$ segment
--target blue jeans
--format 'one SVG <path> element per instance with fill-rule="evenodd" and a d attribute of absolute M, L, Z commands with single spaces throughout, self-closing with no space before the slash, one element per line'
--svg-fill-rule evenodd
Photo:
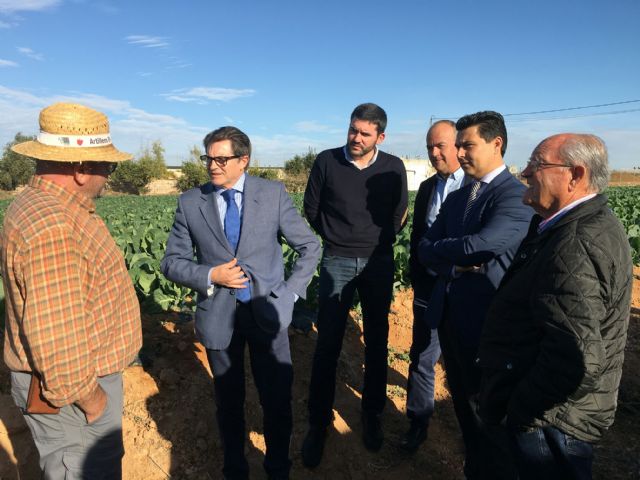
<path fill-rule="evenodd" d="M 318 337 L 313 362 L 309 398 L 309 420 L 312 425 L 326 426 L 332 422 L 332 410 L 335 394 L 336 373 L 337 363 L 341 350 L 348 314 L 353 302 L 354 295 L 357 289 L 362 306 L 365 352 L 364 383 L 362 399 L 362 408 L 365 413 L 380 414 L 386 403 L 388 315 L 392 297 L 394 267 L 393 254 L 389 254 L 374 255 L 367 258 L 353 258 L 324 255 L 321 261 L 319 285 Z"/>
<path fill-rule="evenodd" d="M 535 480 L 539 479 L 552 480 L 587 480 L 592 478 L 592 471 L 593 449 L 592 444 L 579 440 L 564 433 L 555 427 L 548 426 L 529 432 L 512 432 L 511 440 L 520 480 Z"/>
<path fill-rule="evenodd" d="M 410 353 L 410 362 L 407 386 L 407 415 L 412 422 L 426 427 L 434 411 L 435 373 L 434 367 L 440 356 L 441 352 L 437 329 L 430 329 L 424 318 L 425 308 L 414 303 L 413 308 L 413 335 Z"/>

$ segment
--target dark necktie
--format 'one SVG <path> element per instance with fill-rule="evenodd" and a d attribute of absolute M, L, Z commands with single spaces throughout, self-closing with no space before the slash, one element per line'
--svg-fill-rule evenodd
<path fill-rule="evenodd" d="M 468 214 L 476 200 L 478 196 L 478 193 L 483 182 L 474 179 L 466 205 L 463 217 L 463 223 L 466 219 Z"/>
<path fill-rule="evenodd" d="M 225 234 L 230 245 L 235 254 L 238 245 L 241 225 L 239 211 L 235 199 L 236 189 L 229 189 L 222 192 L 222 195 L 226 202 L 227 208 L 224 220 L 224 226 Z M 247 281 L 247 288 L 243 289 L 236 289 L 236 299 L 244 303 L 247 303 L 251 297 L 249 285 Z"/>

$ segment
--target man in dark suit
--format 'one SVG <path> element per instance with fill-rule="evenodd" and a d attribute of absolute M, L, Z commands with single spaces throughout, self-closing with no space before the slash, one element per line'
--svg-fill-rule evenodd
<path fill-rule="evenodd" d="M 424 318 L 425 309 L 433 287 L 437 279 L 437 274 L 421 265 L 418 259 L 418 243 L 425 232 L 433 224 L 442 204 L 450 192 L 455 191 L 465 184 L 466 178 L 457 158 L 455 123 L 449 120 L 435 122 L 429 129 L 426 139 L 428 157 L 437 173 L 421 183 L 415 199 L 413 221 L 410 242 L 410 257 L 409 262 L 411 283 L 414 293 L 413 307 L 414 321 L 407 390 L 407 415 L 410 420 L 410 428 L 401 440 L 400 447 L 407 452 L 415 452 L 427 437 L 428 424 L 434 410 L 435 365 L 441 354 L 437 330 L 428 326 Z"/>
<path fill-rule="evenodd" d="M 294 304 L 298 297 L 305 297 L 307 285 L 316 269 L 320 249 L 318 240 L 297 212 L 282 184 L 247 175 L 251 151 L 250 139 L 236 127 L 222 127 L 208 134 L 203 141 L 207 154 L 201 157 L 209 171 L 211 183 L 188 191 L 181 195 L 161 268 L 166 278 L 197 291 L 196 334 L 205 347 L 214 378 L 218 423 L 224 450 L 223 474 L 226 479 L 249 479 L 248 465 L 244 455 L 244 348 L 248 343 L 252 370 L 263 410 L 266 451 L 264 466 L 270 479 L 288 479 L 290 466 L 289 447 L 292 425 L 291 402 L 292 369 L 287 328 L 290 323 Z M 289 277 L 285 281 L 280 234 L 299 255 Z"/>
<path fill-rule="evenodd" d="M 466 450 L 464 471 L 467 479 L 484 478 L 479 425 L 471 401 L 479 390 L 480 372 L 476 362 L 480 334 L 488 306 L 527 229 L 533 211 L 520 201 L 525 187 L 509 173 L 503 161 L 507 143 L 507 134 L 502 115 L 489 111 L 464 116 L 456 122 L 458 158 L 465 173 L 474 179 L 472 183 L 449 195 L 436 220 L 419 242 L 419 257 L 423 265 L 438 273 L 438 279 L 432 291 L 425 318 L 431 327 L 438 326 L 439 336 L 448 382 Z"/>

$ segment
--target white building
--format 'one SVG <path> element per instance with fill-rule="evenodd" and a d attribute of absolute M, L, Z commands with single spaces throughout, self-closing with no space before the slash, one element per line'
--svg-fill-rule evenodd
<path fill-rule="evenodd" d="M 421 182 L 425 180 L 434 174 L 435 174 L 435 170 L 428 159 L 416 159 L 402 158 L 407 174 L 407 183 L 409 191 L 417 191 Z"/>

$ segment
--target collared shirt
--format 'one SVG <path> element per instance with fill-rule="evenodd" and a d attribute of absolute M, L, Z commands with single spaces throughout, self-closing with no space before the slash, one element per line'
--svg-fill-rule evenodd
<path fill-rule="evenodd" d="M 6 298 L 6 327 L 4 347 L 4 361 L 12 371 L 36 371 L 42 376 L 44 396 L 55 406 L 67 405 L 87 396 L 98 386 L 97 377 L 122 371 L 133 360 L 141 345 L 140 309 L 123 257 L 101 218 L 95 214 L 95 202 L 81 194 L 73 192 L 35 175 L 26 187 L 14 200 L 7 210 L 0 238 L 0 250 L 2 273 Z"/>
<path fill-rule="evenodd" d="M 540 222 L 537 228 L 538 234 L 550 227 L 558 221 L 571 210 L 581 204 L 595 197 L 598 194 L 593 193 L 579 199 L 567 205 L 550 217 Z"/>
<path fill-rule="evenodd" d="M 464 171 L 459 167 L 456 171 L 452 173 L 445 179 L 440 174 L 436 173 L 436 183 L 432 198 L 427 213 L 426 221 L 427 227 L 431 227 L 435 220 L 442 204 L 450 192 L 457 190 L 461 187 L 464 177 Z"/>
<path fill-rule="evenodd" d="M 374 146 L 374 154 L 370 161 L 368 162 L 366 166 L 362 167 L 358 166 L 354 159 L 350 156 L 347 146 L 345 145 L 343 148 L 343 150 L 346 160 L 360 170 L 362 170 L 369 167 L 374 164 L 377 159 L 378 155 L 378 150 L 377 146 Z"/>
<path fill-rule="evenodd" d="M 242 210 L 243 202 L 243 198 L 245 179 L 246 174 L 244 172 L 232 188 L 236 190 L 234 197 L 238 210 L 240 218 L 240 222 L 242 222 L 243 208 Z M 222 194 L 226 189 L 221 187 L 215 187 L 217 194 L 216 199 L 221 225 L 224 225 L 224 221 L 227 209 L 227 203 Z"/>
<path fill-rule="evenodd" d="M 506 169 L 506 165 L 502 163 L 502 165 L 498 167 L 481 178 L 479 179 L 483 184 L 487 185 L 491 183 L 496 177 Z"/>

